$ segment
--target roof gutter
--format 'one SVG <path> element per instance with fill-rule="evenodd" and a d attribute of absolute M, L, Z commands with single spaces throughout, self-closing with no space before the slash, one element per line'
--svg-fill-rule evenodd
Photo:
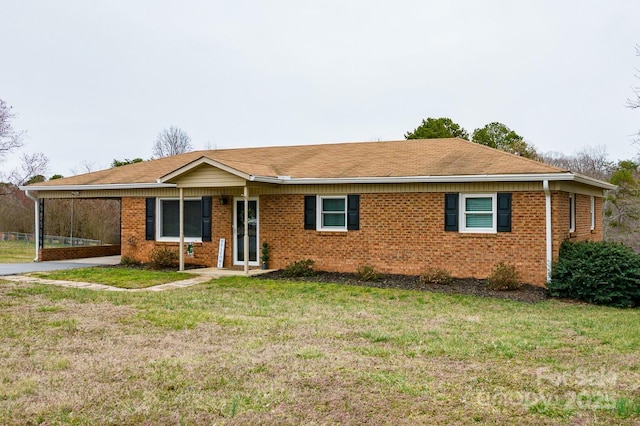
<path fill-rule="evenodd" d="M 617 188 L 617 186 L 607 182 L 581 175 L 575 175 L 575 181 L 577 182 L 600 187 L 607 190 L 613 190 Z"/>
<path fill-rule="evenodd" d="M 175 188 L 177 184 L 157 183 L 129 183 L 125 184 L 108 184 L 86 185 L 53 185 L 39 186 L 35 185 L 19 186 L 19 189 L 26 191 L 62 191 L 85 190 L 112 190 L 135 189 L 145 189 L 168 188 Z"/>
<path fill-rule="evenodd" d="M 319 184 L 390 184 L 413 183 L 458 183 L 481 182 L 527 182 L 554 181 L 574 181 L 587 184 L 605 189 L 615 189 L 615 185 L 582 176 L 578 176 L 569 172 L 564 173 L 542 174 L 528 174 L 464 175 L 442 176 L 372 177 L 338 178 L 301 178 L 279 177 L 251 176 L 249 180 L 257 182 L 290 185 Z"/>
<path fill-rule="evenodd" d="M 565 173 L 541 174 L 503 174 L 432 176 L 367 177 L 327 178 L 292 178 L 288 176 L 280 176 L 276 177 L 248 175 L 246 179 L 251 182 L 286 185 L 344 184 L 393 184 L 416 183 L 462 183 L 485 182 L 515 182 L 566 181 L 573 181 L 598 187 L 605 190 L 613 190 L 616 186 L 606 182 L 584 176 L 567 172 Z M 97 184 L 93 185 L 39 185 L 19 186 L 22 191 L 63 191 L 86 190 L 114 190 L 176 188 L 178 184 L 157 182 L 152 183 Z"/>

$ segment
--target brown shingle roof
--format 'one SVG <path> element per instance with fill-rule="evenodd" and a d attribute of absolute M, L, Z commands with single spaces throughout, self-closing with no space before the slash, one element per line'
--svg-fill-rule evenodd
<path fill-rule="evenodd" d="M 197 151 L 183 154 L 37 184 L 37 186 L 128 184 L 139 183 L 155 183 L 160 178 L 200 158 L 205 157 L 238 171 L 249 175 L 267 177 L 289 176 L 293 178 L 340 178 L 485 175 L 562 173 L 566 171 L 548 165 L 460 139 L 408 140 L 384 142 L 370 142 L 249 148 Z"/>

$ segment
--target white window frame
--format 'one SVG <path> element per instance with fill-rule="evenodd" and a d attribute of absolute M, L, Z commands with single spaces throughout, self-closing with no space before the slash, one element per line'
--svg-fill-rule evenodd
<path fill-rule="evenodd" d="M 161 235 L 162 231 L 162 201 L 178 201 L 181 199 L 174 197 L 164 197 L 160 198 L 157 198 L 156 207 L 156 241 L 163 242 L 179 242 L 180 240 L 179 236 L 175 237 L 165 237 Z M 202 242 L 202 237 L 189 237 L 185 236 L 184 239 L 185 242 Z M 191 197 L 187 198 L 184 198 L 184 201 L 198 201 L 202 202 L 202 197 Z"/>
<path fill-rule="evenodd" d="M 348 208 L 348 201 L 346 195 L 317 195 L 316 222 L 316 227 L 317 231 L 343 232 L 347 232 Z M 323 226 L 323 205 L 322 201 L 325 199 L 340 199 L 344 200 L 344 226 Z"/>
<path fill-rule="evenodd" d="M 497 193 L 460 193 L 459 210 L 459 232 L 464 233 L 497 233 Z M 468 228 L 466 225 L 466 215 L 474 212 L 466 212 L 466 198 L 492 198 L 492 227 L 488 228 Z"/>
<path fill-rule="evenodd" d="M 590 210 L 591 228 L 590 226 L 591 231 L 595 230 L 596 223 L 595 220 L 595 197 L 591 195 L 590 200 Z"/>
<path fill-rule="evenodd" d="M 569 232 L 571 233 L 575 232 L 576 228 L 576 197 L 574 193 L 570 193 L 569 196 Z"/>

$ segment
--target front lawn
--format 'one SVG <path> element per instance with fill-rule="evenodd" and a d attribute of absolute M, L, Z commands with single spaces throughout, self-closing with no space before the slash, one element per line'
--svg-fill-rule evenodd
<path fill-rule="evenodd" d="M 35 243 L 31 242 L 17 241 L 0 241 L 0 263 L 21 263 L 32 262 L 35 256 Z"/>
<path fill-rule="evenodd" d="M 84 268 L 64 270 L 49 272 L 41 272 L 29 274 L 32 276 L 54 280 L 75 281 L 103 284 L 119 288 L 136 289 L 149 287 L 166 283 L 178 281 L 195 277 L 190 274 L 177 272 L 145 270 L 124 268 L 100 267 L 94 267 L 92 268 Z"/>
<path fill-rule="evenodd" d="M 406 290 L 264 280 L 230 277 L 179 290 L 163 292 L 115 293 L 0 281 L 0 424 L 344 424 L 637 424 L 640 420 L 640 312 L 549 300 L 535 304 Z"/>

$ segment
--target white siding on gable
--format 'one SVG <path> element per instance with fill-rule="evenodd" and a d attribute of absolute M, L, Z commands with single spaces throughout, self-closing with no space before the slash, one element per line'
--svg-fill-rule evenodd
<path fill-rule="evenodd" d="M 246 180 L 232 174 L 209 165 L 202 165 L 186 173 L 171 180 L 170 183 L 176 183 L 179 188 L 194 187 L 221 187 L 246 186 Z"/>

